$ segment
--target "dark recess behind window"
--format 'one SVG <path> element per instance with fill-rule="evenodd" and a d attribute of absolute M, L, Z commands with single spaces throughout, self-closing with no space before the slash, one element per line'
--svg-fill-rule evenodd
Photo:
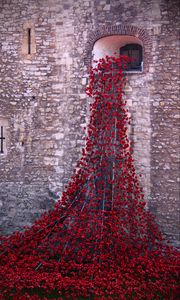
<path fill-rule="evenodd" d="M 142 63 L 143 59 L 142 50 L 142 46 L 138 44 L 128 44 L 120 48 L 120 54 L 122 55 L 126 55 L 132 58 L 133 59 L 132 62 L 129 63 L 127 67 L 127 71 L 142 71 Z"/>
<path fill-rule="evenodd" d="M 28 54 L 31 54 L 31 28 L 28 28 L 27 32 L 28 38 Z"/>

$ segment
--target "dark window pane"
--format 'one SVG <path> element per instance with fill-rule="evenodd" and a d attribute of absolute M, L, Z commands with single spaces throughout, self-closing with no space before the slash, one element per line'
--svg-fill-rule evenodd
<path fill-rule="evenodd" d="M 132 62 L 129 63 L 127 67 L 127 70 L 137 70 L 141 71 L 142 69 L 142 46 L 138 44 L 128 44 L 121 48 L 120 49 L 120 54 L 122 55 L 126 55 L 132 58 L 133 59 Z"/>

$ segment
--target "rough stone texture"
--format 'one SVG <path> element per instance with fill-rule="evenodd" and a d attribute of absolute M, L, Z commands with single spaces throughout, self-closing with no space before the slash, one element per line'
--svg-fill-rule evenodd
<path fill-rule="evenodd" d="M 156 216 L 165 233 L 168 235 L 169 239 L 176 244 L 179 239 L 179 226 L 180 222 L 179 215 L 180 204 L 179 199 L 179 124 L 179 68 L 179 53 L 178 34 L 179 30 L 178 15 L 179 8 L 176 0 L 160 2 L 160 21 L 158 33 L 154 29 L 154 42 L 153 55 L 154 67 L 152 70 L 153 80 L 153 84 L 151 88 L 151 122 L 152 126 L 151 143 L 151 203 L 151 209 Z"/>
<path fill-rule="evenodd" d="M 178 130 L 177 126 L 178 116 L 177 108 L 178 92 L 177 83 L 178 79 L 178 1 L 154 0 L 80 0 L 75 1 L 69 0 L 0 0 L 0 66 L 1 70 L 0 81 L 0 120 L 6 124 L 6 143 L 7 153 L 0 156 L 0 199 L 1 211 L 0 216 L 3 232 L 8 233 L 23 226 L 32 224 L 33 220 L 46 210 L 51 208 L 58 195 L 62 192 L 70 177 L 77 160 L 80 156 L 83 139 L 85 133 L 83 128 L 88 118 L 88 101 L 84 91 L 87 84 L 87 70 L 91 60 L 94 43 L 102 37 L 113 35 L 131 35 L 140 39 L 143 44 L 144 54 L 144 71 L 140 73 L 127 75 L 128 84 L 126 94 L 132 119 L 131 131 L 137 170 L 143 174 L 142 184 L 145 190 L 148 206 L 155 215 L 164 232 L 174 244 L 178 244 L 179 197 L 178 192 Z M 32 54 L 27 53 L 27 28 L 31 28 L 32 38 Z"/>

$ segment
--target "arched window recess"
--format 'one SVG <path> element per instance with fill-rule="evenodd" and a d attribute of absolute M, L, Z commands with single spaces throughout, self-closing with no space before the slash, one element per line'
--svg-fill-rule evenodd
<path fill-rule="evenodd" d="M 105 57 L 106 55 L 119 57 L 119 54 L 128 56 L 132 58 L 132 62 L 129 63 L 125 72 L 132 73 L 142 73 L 143 69 L 144 51 L 143 46 L 143 42 L 138 38 L 134 36 L 126 35 L 111 35 L 113 36 L 109 36 L 103 37 L 96 41 L 93 48 L 93 58 L 94 60 L 98 60 L 101 58 Z"/>

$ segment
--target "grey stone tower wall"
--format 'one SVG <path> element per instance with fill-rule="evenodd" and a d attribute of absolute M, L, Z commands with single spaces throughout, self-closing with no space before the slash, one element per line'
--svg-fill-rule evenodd
<path fill-rule="evenodd" d="M 0 154 L 0 190 L 1 220 L 3 232 L 8 233 L 25 225 L 30 225 L 42 213 L 52 207 L 55 200 L 55 194 L 60 194 L 69 180 L 76 162 L 80 156 L 83 143 L 84 132 L 83 128 L 87 120 L 88 110 L 88 102 L 85 92 L 88 64 L 90 64 L 94 43 L 102 37 L 113 35 L 126 35 L 138 37 L 143 43 L 144 53 L 144 71 L 140 74 L 129 74 L 126 95 L 132 118 L 134 153 L 137 170 L 143 173 L 142 184 L 145 190 L 148 207 L 152 210 L 165 233 L 177 245 L 178 235 L 178 168 L 177 164 L 178 152 L 177 108 L 178 92 L 177 84 L 178 76 L 178 50 L 177 37 L 178 33 L 177 6 L 178 1 L 154 0 L 149 1 L 143 0 L 132 1 L 122 0 L 76 0 L 0 0 L 0 49 L 1 53 L 0 60 L 1 71 L 0 80 L 0 126 L 4 123 L 7 153 Z M 31 28 L 31 55 L 27 51 L 27 28 Z"/>
<path fill-rule="evenodd" d="M 151 199 L 150 208 L 159 221 L 164 231 L 170 240 L 179 245 L 180 235 L 179 225 L 180 223 L 180 211 L 179 168 L 179 108 L 179 79 L 180 71 L 179 59 L 180 49 L 178 39 L 178 35 L 180 24 L 178 15 L 180 11 L 176 1 L 165 1 L 160 4 L 160 12 L 161 20 L 158 33 L 154 38 L 154 45 L 153 54 L 154 68 L 152 69 L 153 77 L 153 84 L 151 88 L 151 96 L 152 100 L 151 109 L 151 122 L 152 126 L 151 143 Z"/>

